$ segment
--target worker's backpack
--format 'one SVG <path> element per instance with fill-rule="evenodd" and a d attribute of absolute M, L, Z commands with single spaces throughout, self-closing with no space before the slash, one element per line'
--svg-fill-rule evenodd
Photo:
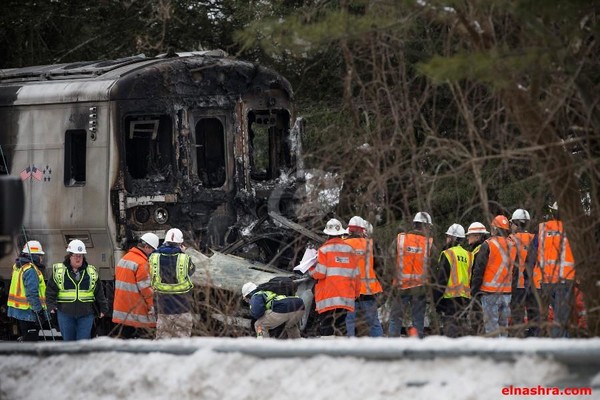
<path fill-rule="evenodd" d="M 256 291 L 270 291 L 280 295 L 290 296 L 294 296 L 296 292 L 297 286 L 293 279 L 291 277 L 281 276 L 277 276 L 264 283 L 258 285 Z"/>

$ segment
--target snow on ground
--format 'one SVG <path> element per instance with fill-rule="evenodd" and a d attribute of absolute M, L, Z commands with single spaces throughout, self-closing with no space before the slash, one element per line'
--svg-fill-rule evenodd
<path fill-rule="evenodd" d="M 0 399 L 80 400 L 119 399 L 258 399 L 305 399 L 309 400 L 332 399 L 357 400 L 386 399 L 514 399 L 518 398 L 539 399 L 600 399 L 600 339 L 499 339 L 469 338 L 453 339 L 431 336 L 423 340 L 404 338 L 305 339 L 282 341 L 271 340 L 211 338 L 174 339 L 157 341 L 102 338 L 76 343 L 0 343 Z M 505 396 L 501 389 L 511 387 L 592 387 L 592 396 Z M 540 355 L 546 352 L 569 354 L 599 361 L 570 370 L 567 365 Z M 5 348 L 37 350 L 41 357 L 25 354 L 13 354 Z M 278 356 L 291 351 L 297 357 L 289 358 L 275 357 L 259 358 L 254 355 L 268 353 L 272 356 Z M 521 354 L 514 360 L 500 356 L 513 352 Z M 69 354 L 54 354 L 58 348 L 69 351 Z M 159 351 L 147 353 L 139 352 L 149 348 Z M 474 353 L 486 353 L 486 357 L 475 357 Z M 335 354 L 354 354 L 354 356 L 335 356 Z"/>

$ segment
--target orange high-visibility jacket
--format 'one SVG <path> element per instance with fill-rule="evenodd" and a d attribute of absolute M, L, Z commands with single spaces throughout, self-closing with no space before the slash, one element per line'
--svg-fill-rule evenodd
<path fill-rule="evenodd" d="M 410 233 L 401 233 L 397 235 L 396 249 L 397 253 L 396 258 L 396 276 L 393 281 L 394 287 L 400 283 L 401 289 L 406 289 L 423 285 L 426 283 L 430 261 L 433 243 L 433 239 L 420 234 Z"/>
<path fill-rule="evenodd" d="M 516 249 L 512 242 L 508 238 L 500 236 L 494 236 L 486 240 L 489 247 L 489 257 L 484 272 L 482 284 L 480 290 L 489 293 L 511 293 L 512 276 L 513 268 L 513 261 L 516 256 Z"/>
<path fill-rule="evenodd" d="M 329 310 L 341 308 L 350 311 L 354 311 L 354 306 L 355 300 L 360 294 L 360 272 L 358 266 L 357 256 L 353 247 L 340 238 L 334 237 L 323 244 L 318 250 L 317 264 L 308 271 L 311 276 L 317 280 L 315 288 L 315 295 L 316 309 L 319 314 Z"/>
<path fill-rule="evenodd" d="M 156 318 L 149 312 L 153 307 L 153 292 L 151 286 L 148 264 L 148 259 L 145 253 L 137 247 L 133 247 L 118 263 L 116 266 L 113 319 L 113 322 L 135 327 L 156 327 Z"/>
<path fill-rule="evenodd" d="M 524 274 L 526 267 L 526 260 L 529 247 L 534 236 L 534 234 L 526 232 L 518 232 L 510 235 L 509 237 L 513 242 L 516 248 L 516 260 L 514 260 L 514 265 L 518 270 L 518 277 L 517 288 L 522 289 L 524 288 Z M 529 276 L 530 281 L 536 289 L 541 289 L 541 281 L 542 275 L 541 270 L 537 264 L 533 267 L 533 277 Z"/>
<path fill-rule="evenodd" d="M 361 280 L 361 284 L 360 295 L 373 295 L 382 292 L 382 287 L 376 276 L 374 268 L 373 240 L 365 238 L 349 238 L 345 241 L 354 248 L 357 255 L 357 260 L 359 268 Z"/>
<path fill-rule="evenodd" d="M 552 220 L 540 224 L 538 236 L 538 264 L 543 274 L 543 283 L 556 283 L 562 280 L 572 280 L 575 278 L 574 259 L 568 239 L 563 230 L 562 221 Z"/>

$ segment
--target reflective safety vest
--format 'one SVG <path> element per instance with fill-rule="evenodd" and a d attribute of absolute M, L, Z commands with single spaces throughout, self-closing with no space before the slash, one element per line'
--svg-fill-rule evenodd
<path fill-rule="evenodd" d="M 534 236 L 532 233 L 524 232 L 519 232 L 511 235 L 509 237 L 513 242 L 516 248 L 517 261 L 514 265 L 518 268 L 518 279 L 517 288 L 521 289 L 525 288 L 524 281 L 524 273 L 526 269 L 526 259 L 530 244 Z M 537 262 L 533 269 L 533 277 L 529 276 L 530 282 L 539 290 L 541 286 L 541 280 L 542 274 Z"/>
<path fill-rule="evenodd" d="M 424 285 L 426 282 L 430 261 L 430 256 L 433 243 L 433 239 L 419 234 L 407 233 L 400 233 L 397 237 L 396 249 L 397 251 L 396 263 L 397 267 L 396 276 L 393 281 L 394 286 L 400 284 L 401 288 L 405 289 Z"/>
<path fill-rule="evenodd" d="M 373 246 L 373 240 L 371 239 L 354 237 L 344 240 L 354 248 L 357 255 L 357 262 L 359 267 L 361 279 L 361 288 L 360 295 L 371 295 L 382 292 L 382 287 L 376 276 L 374 269 Z"/>
<path fill-rule="evenodd" d="M 272 309 L 272 305 L 273 301 L 279 300 L 283 300 L 289 296 L 281 295 L 280 295 L 274 292 L 268 291 L 260 291 L 256 293 L 264 293 L 266 296 L 265 305 L 265 309 L 268 310 Z"/>
<path fill-rule="evenodd" d="M 121 323 L 127 325 L 137 327 L 156 327 L 156 318 L 150 312 L 153 307 L 153 292 L 151 285 L 147 256 L 142 250 L 137 247 L 133 247 L 117 264 L 115 268 L 115 285 L 112 321 L 117 324 Z"/>
<path fill-rule="evenodd" d="M 157 293 L 172 294 L 183 294 L 189 292 L 194 287 L 190 277 L 189 276 L 189 267 L 191 263 L 190 257 L 183 253 L 170 254 L 152 253 L 149 258 L 151 282 L 152 287 Z M 160 257 L 177 257 L 176 264 L 176 273 L 177 283 L 163 283 L 160 272 Z"/>
<path fill-rule="evenodd" d="M 563 230 L 562 221 L 552 220 L 545 223 L 540 224 L 538 238 L 538 264 L 543 274 L 543 283 L 556 283 L 562 280 L 574 280 L 575 276 L 574 263 L 574 259 L 568 239 Z"/>
<path fill-rule="evenodd" d="M 23 310 L 32 309 L 26 296 L 26 288 L 23 281 L 23 275 L 26 270 L 33 268 L 38 275 L 39 285 L 39 297 L 43 308 L 46 308 L 46 299 L 45 295 L 46 291 L 46 284 L 42 273 L 33 263 L 28 263 L 19 268 L 15 263 L 12 274 L 7 305 L 14 308 Z"/>
<path fill-rule="evenodd" d="M 444 293 L 443 298 L 454 298 L 458 297 L 471 298 L 470 285 L 471 272 L 473 261 L 473 256 L 471 252 L 458 245 L 443 251 L 443 254 L 448 261 L 451 267 L 449 279 Z"/>
<path fill-rule="evenodd" d="M 76 282 L 72 279 L 71 275 L 67 273 L 67 267 L 62 263 L 53 264 L 53 279 L 59 289 L 57 297 L 57 302 L 62 303 L 66 303 L 78 301 L 85 302 L 95 302 L 95 291 L 99 276 L 96 269 L 93 265 L 88 264 L 86 268 L 81 271 L 80 279 Z M 81 287 L 81 286 L 86 274 L 89 276 L 89 283 L 88 287 Z"/>
<path fill-rule="evenodd" d="M 318 250 L 317 264 L 307 272 L 317 281 L 315 288 L 315 304 L 317 312 L 320 313 L 339 308 L 354 312 L 355 300 L 360 294 L 360 272 L 358 266 L 357 256 L 353 247 L 340 238 L 334 237 L 323 244 Z"/>
<path fill-rule="evenodd" d="M 516 255 L 516 249 L 512 243 L 507 237 L 495 236 L 486 240 L 489 247 L 489 256 L 487 264 L 485 268 L 481 290 L 490 293 L 511 293 L 512 275 L 513 261 Z"/>

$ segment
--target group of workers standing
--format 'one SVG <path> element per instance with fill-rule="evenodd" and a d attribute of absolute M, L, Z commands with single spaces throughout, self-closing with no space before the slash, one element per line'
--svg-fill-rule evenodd
<path fill-rule="evenodd" d="M 517 209 L 510 219 L 500 214 L 492 220 L 489 232 L 481 222 L 473 222 L 466 231 L 459 223 L 452 224 L 446 232 L 445 242 L 440 252 L 436 251 L 431 232 L 433 224 L 428 212 L 418 212 L 413 219 L 413 230 L 399 233 L 394 244 L 395 261 L 389 284 L 387 307 L 389 311 L 389 338 L 404 335 L 424 337 L 426 316 L 438 323 L 444 335 L 453 337 L 482 332 L 491 337 L 507 336 L 510 330 L 514 336 L 541 336 L 543 327 L 550 326 L 548 335 L 552 337 L 566 337 L 571 313 L 575 274 L 575 266 L 570 246 L 559 217 L 558 206 L 555 202 L 549 209 L 549 219 L 539 225 L 537 232 L 529 234 L 530 215 L 525 209 Z M 316 280 L 315 295 L 316 309 L 320 317 L 320 336 L 342 335 L 354 336 L 357 311 L 365 318 L 371 337 L 384 335 L 378 313 L 375 295 L 384 291 L 374 269 L 373 244 L 368 222 L 354 216 L 345 230 L 339 220 L 331 219 L 323 232 L 330 237 L 319 249 L 317 263 L 307 272 Z"/>
<path fill-rule="evenodd" d="M 144 233 L 137 244 L 128 251 L 116 266 L 113 312 L 113 322 L 117 324 L 112 336 L 126 338 L 149 337 L 156 327 L 156 338 L 191 336 L 193 322 L 191 290 L 193 286 L 191 278 L 195 268 L 189 256 L 184 253 L 182 232 L 177 227 L 167 231 L 163 244 L 159 246 L 159 237 L 153 233 Z M 91 338 L 95 317 L 102 318 L 109 310 L 107 299 L 104 293 L 97 268 L 88 262 L 86 246 L 81 240 L 75 239 L 68 243 L 64 260 L 52 265 L 52 273 L 46 284 L 44 276 L 45 267 L 44 260 L 45 253 L 39 240 L 31 240 L 26 243 L 14 264 L 8 300 L 8 316 L 17 319 L 21 341 L 39 341 L 39 332 L 48 323 L 52 333 L 52 321 L 57 321 L 63 341 L 70 341 Z"/>
<path fill-rule="evenodd" d="M 388 337 L 425 335 L 425 316 L 439 323 L 443 334 L 453 337 L 484 331 L 487 336 L 508 336 L 510 319 L 515 336 L 541 336 L 542 328 L 549 325 L 549 337 L 565 337 L 571 312 L 576 265 L 558 213 L 558 206 L 554 202 L 547 221 L 540 223 L 536 233 L 528 233 L 530 215 L 525 209 L 517 209 L 510 219 L 500 214 L 492 220 L 489 233 L 481 222 L 472 222 L 467 230 L 457 222 L 449 227 L 441 251 L 436 251 L 432 236 L 432 218 L 427 212 L 418 212 L 413 219 L 413 230 L 397 234 L 393 249 L 395 256 L 391 273 L 384 274 L 376 263 L 372 224 L 358 216 L 351 218 L 346 230 L 338 219 L 329 219 L 323 232 L 329 239 L 318 248 L 316 260 L 306 272 L 315 280 L 314 297 L 320 336 L 357 336 L 357 320 L 364 320 L 372 337 L 385 336 L 379 313 L 378 295 L 389 288 L 386 305 L 389 311 Z M 183 245 L 183 234 L 178 228 L 168 230 L 162 245 L 155 233 L 145 233 L 116 265 L 112 322 L 117 324 L 112 336 L 127 338 L 148 337 L 156 330 L 156 338 L 191 336 L 193 324 L 192 277 L 194 266 Z M 90 339 L 95 316 L 103 317 L 109 310 L 97 269 L 87 261 L 85 244 L 77 239 L 69 242 L 64 260 L 52 265 L 52 274 L 47 284 L 44 278 L 44 250 L 37 240 L 28 241 L 14 264 L 8 300 L 8 316 L 18 319 L 22 340 L 38 340 L 38 332 L 44 321 L 56 316 L 63 340 Z M 300 337 L 298 323 L 304 314 L 305 304 L 301 298 L 260 289 L 251 281 L 242 288 L 243 297 L 249 302 L 258 335 L 268 337 L 270 328 L 282 326 L 290 339 Z M 547 324 L 549 311 L 553 313 L 552 322 Z"/>

